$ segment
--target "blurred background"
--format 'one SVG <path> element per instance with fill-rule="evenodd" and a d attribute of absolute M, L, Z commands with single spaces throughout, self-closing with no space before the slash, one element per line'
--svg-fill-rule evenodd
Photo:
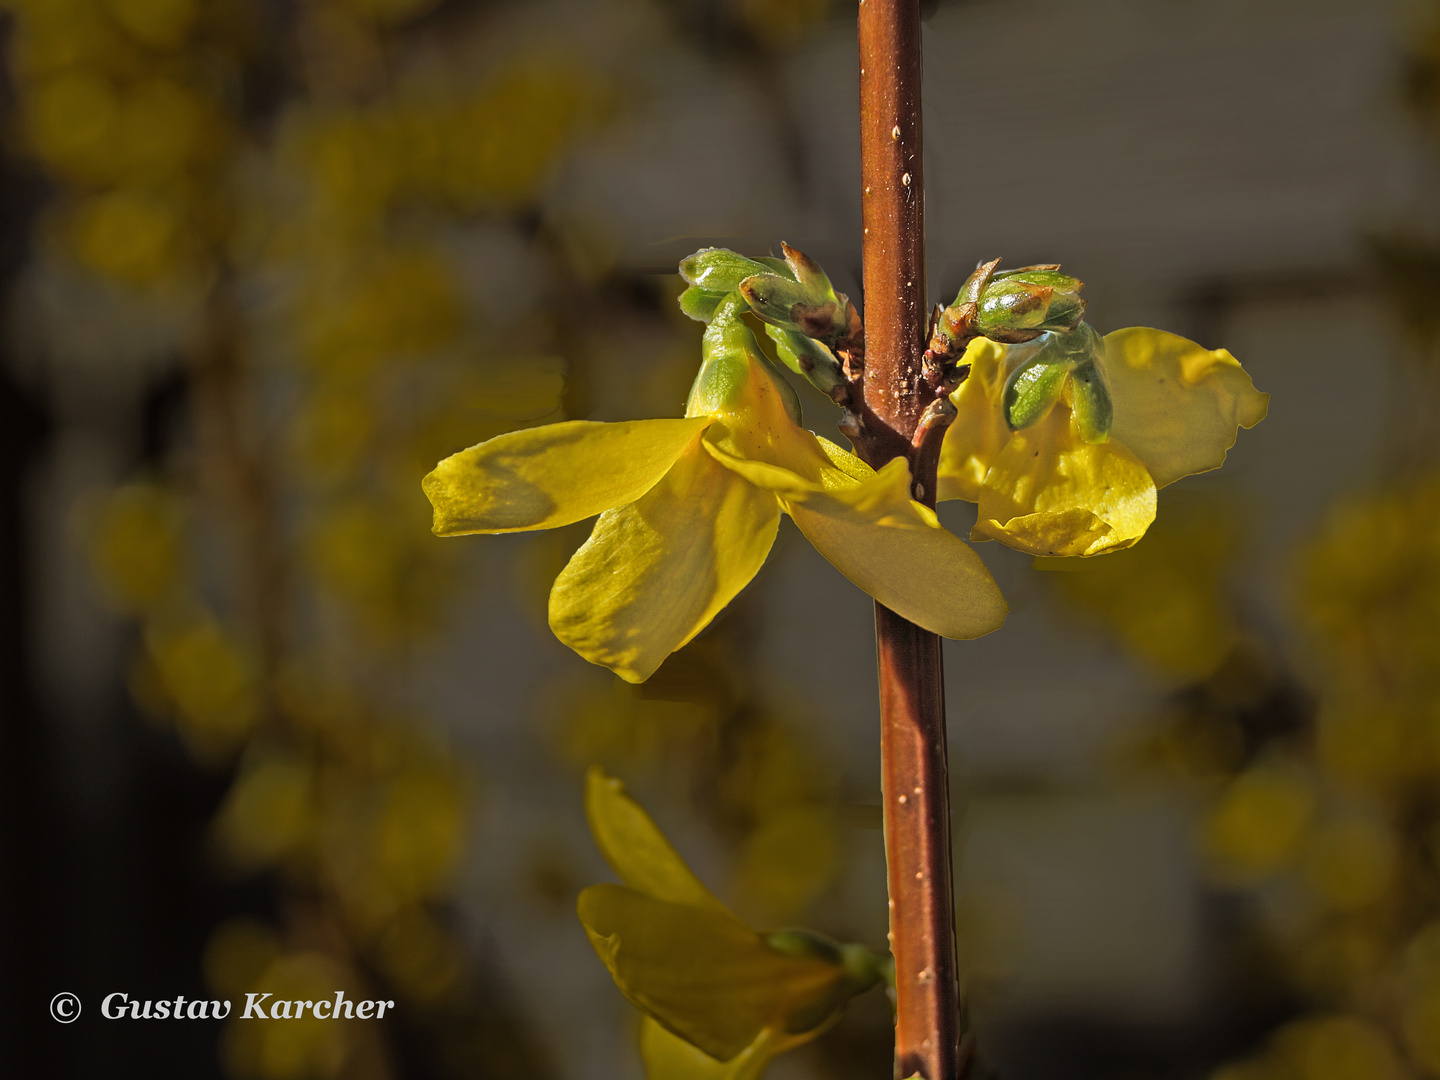
<path fill-rule="evenodd" d="M 0 592 L 0 1074 L 18 1077 L 638 1079 L 637 1015 L 614 988 L 573 914 L 577 890 L 610 876 L 585 833 L 580 779 L 593 762 L 625 779 L 709 884 L 754 926 L 804 925 L 880 949 L 886 937 L 871 606 L 786 525 L 763 573 L 716 624 L 638 689 L 583 663 L 548 634 L 547 586 L 587 530 L 438 541 L 418 481 L 441 456 L 517 426 L 681 414 L 701 331 L 676 310 L 678 258 L 712 243 L 756 254 L 790 241 L 861 299 L 855 6 L 835 0 L 4 0 L 4 155 L 0 162 Z M 962 960 L 986 1064 L 1006 1080 L 1398 1080 L 1440 1075 L 1440 165 L 1440 4 L 1365 0 L 940 0 L 925 7 L 925 166 L 932 298 L 947 298 L 978 258 L 1060 263 L 1086 281 L 1094 326 L 1156 325 L 1232 351 L 1273 398 L 1269 419 L 1241 437 L 1224 470 L 1165 489 L 1152 533 L 1135 550 L 1050 569 L 992 543 L 979 546 L 1013 608 L 1001 633 L 947 648 Z M 256 986 L 303 998 L 333 991 L 398 1000 L 387 1025 L 153 1023 L 100 1020 L 102 995 L 241 997 Z M 872 992 L 823 1038 L 773 1068 L 778 1080 L 889 1076 L 888 1007 Z M 78 993 L 87 1011 L 70 1027 L 45 1015 L 57 992 Z M 834 410 L 811 393 L 806 422 L 829 434 Z M 968 507 L 950 503 L 941 516 L 963 536 Z"/>

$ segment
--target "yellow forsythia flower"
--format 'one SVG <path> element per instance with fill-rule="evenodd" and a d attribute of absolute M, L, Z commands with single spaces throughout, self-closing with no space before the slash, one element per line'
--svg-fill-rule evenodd
<path fill-rule="evenodd" d="M 593 885 L 581 892 L 577 911 L 593 945 L 624 994 L 648 1015 L 640 1043 L 650 1080 L 739 1080 L 759 1077 L 773 1057 L 822 1033 L 850 998 L 876 984 L 881 976 L 878 959 L 861 946 L 843 946 L 798 930 L 763 936 L 742 923 L 698 880 L 643 809 L 627 795 L 620 783 L 593 768 L 587 780 L 586 810 L 597 844 L 624 884 Z"/>
<path fill-rule="evenodd" d="M 1142 537 L 1155 516 L 1156 490 L 1182 477 L 1220 467 L 1240 428 L 1254 427 L 1266 414 L 1269 396 L 1255 390 L 1249 376 L 1226 350 L 1207 350 L 1174 334 L 1138 327 L 1117 331 L 1104 337 L 1104 371 L 1114 410 L 1108 440 L 1089 442 L 1081 435 L 1068 400 L 1058 400 L 1035 425 L 1013 432 L 1006 423 L 1003 399 L 1006 379 L 1025 353 L 981 338 L 971 344 L 965 358 L 971 373 L 951 397 L 959 413 L 947 432 L 940 465 L 939 498 L 978 502 L 979 514 L 971 539 L 998 539 L 1009 546 L 1039 556 L 1087 556 L 1130 547 Z"/>
<path fill-rule="evenodd" d="M 783 510 L 831 564 L 880 602 L 925 629 L 952 638 L 973 638 L 999 628 L 1007 606 L 981 560 L 965 543 L 940 526 L 934 512 L 911 499 L 908 467 L 898 458 L 877 472 L 852 455 L 798 425 L 793 392 L 766 360 L 731 300 L 705 331 L 705 359 L 682 418 L 607 423 L 572 421 L 505 434 L 443 460 L 424 481 L 439 535 L 512 532 L 559 527 L 599 514 L 593 533 L 560 574 L 549 597 L 550 625 L 559 638 L 588 660 L 608 667 L 630 682 L 641 682 L 707 625 L 754 576 L 770 551 Z"/>

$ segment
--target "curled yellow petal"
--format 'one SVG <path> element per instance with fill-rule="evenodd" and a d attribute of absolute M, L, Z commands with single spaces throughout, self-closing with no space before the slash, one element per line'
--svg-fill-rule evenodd
<path fill-rule="evenodd" d="M 1038 425 L 1013 434 L 987 473 L 979 497 L 978 517 L 971 539 L 997 539 L 1018 550 L 1041 556 L 1086 556 L 1127 547 L 1139 540 L 1155 517 L 1156 487 L 1141 462 L 1115 437 L 1104 443 L 1087 443 L 1076 430 L 1068 407 L 1060 402 Z"/>
<path fill-rule="evenodd" d="M 779 1025 L 811 1003 L 829 1001 L 845 975 L 843 968 L 812 957 L 786 955 L 766 945 L 762 938 L 728 913 L 656 899 L 624 886 L 604 884 L 583 889 L 576 909 L 594 948 L 611 972 L 619 988 L 636 1005 L 673 1032 L 719 1061 L 728 1061 L 746 1049 L 768 1026 Z"/>
<path fill-rule="evenodd" d="M 571 421 L 507 433 L 443 459 L 422 483 L 434 509 L 434 532 L 438 535 L 508 532 L 552 528 L 575 522 L 638 499 L 661 479 L 682 452 L 711 421 L 706 417 L 611 422 Z"/>
<path fill-rule="evenodd" d="M 725 912 L 724 906 L 692 872 L 643 808 L 625 792 L 624 785 L 595 767 L 587 775 L 585 803 L 587 817 L 596 842 L 610 865 L 628 886 L 658 899 L 704 907 Z"/>
<path fill-rule="evenodd" d="M 1250 377 L 1227 350 L 1208 350 L 1180 336 L 1152 329 L 1132 327 L 1105 336 L 1105 365 L 1115 412 L 1111 435 L 1126 445 L 1149 471 L 1158 489 L 1186 475 L 1218 468 L 1236 439 L 1239 427 L 1251 428 L 1267 415 L 1269 395 L 1256 391 Z"/>
<path fill-rule="evenodd" d="M 776 492 L 793 520 L 818 551 L 853 583 L 898 614 L 935 633 L 952 638 L 977 638 L 1000 627 L 1008 610 L 1004 600 L 982 559 L 963 541 L 939 525 L 933 511 L 911 499 L 908 467 L 898 458 L 860 482 L 850 478 L 845 486 L 824 487 L 778 466 L 735 458 L 705 439 L 702 445 L 729 468 L 758 486 Z"/>
<path fill-rule="evenodd" d="M 1012 434 L 1005 421 L 1002 405 L 1004 383 L 1009 371 L 1005 346 L 980 338 L 971 342 L 962 361 L 971 365 L 970 374 L 951 396 L 957 415 L 945 434 L 939 467 L 938 500 L 960 499 L 978 502 L 986 474 Z"/>
<path fill-rule="evenodd" d="M 774 495 L 760 490 L 714 460 L 696 443 L 682 453 L 667 473 L 637 501 L 602 513 L 589 540 L 577 551 L 552 587 L 549 609 L 550 626 L 558 638 L 591 662 L 606 666 L 630 682 L 643 682 L 673 652 L 691 640 L 753 577 L 765 560 L 778 529 L 779 507 Z"/>

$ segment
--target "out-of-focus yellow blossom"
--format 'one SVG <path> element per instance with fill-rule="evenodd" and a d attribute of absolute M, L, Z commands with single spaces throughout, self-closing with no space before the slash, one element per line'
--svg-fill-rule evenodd
<path fill-rule="evenodd" d="M 122 149 L 120 145 L 120 104 L 113 84 L 101 74 L 83 71 L 63 71 L 38 84 L 25 101 L 26 130 L 32 150 L 45 164 L 70 178 L 88 182 L 110 179 Z"/>
<path fill-rule="evenodd" d="M 1397 869 L 1398 851 L 1393 833 L 1374 818 L 1360 815 L 1350 815 L 1322 824 L 1309 839 L 1302 865 L 1305 881 L 1330 905 L 1341 910 L 1354 910 L 1374 903 L 1382 897 L 1393 881 Z"/>
<path fill-rule="evenodd" d="M 184 503 L 175 493 L 158 484 L 135 482 L 116 489 L 100 503 L 81 515 L 88 538 L 91 562 L 108 595 L 121 610 L 134 613 L 145 612 L 172 595 L 185 568 Z"/>
<path fill-rule="evenodd" d="M 1296 1080 L 1404 1080 L 1407 1074 L 1396 1051 L 1382 1030 L 1369 1021 L 1356 1016 L 1340 1015 L 1301 1020 L 1287 1026 L 1277 1034 L 1272 1053 Z"/>
<path fill-rule="evenodd" d="M 1226 350 L 1208 350 L 1175 335 L 1144 328 L 1128 328 L 1104 337 L 1104 370 L 1114 411 L 1108 440 L 1087 443 L 1074 419 L 1067 391 L 1036 424 L 1013 432 L 1006 423 L 1003 399 L 1006 379 L 1027 353 L 980 338 L 970 344 L 965 357 L 971 373 L 950 398 L 959 412 L 946 434 L 940 465 L 939 498 L 962 498 L 980 504 L 972 539 L 997 539 L 1016 549 L 1043 556 L 1087 556 L 1129 547 L 1141 538 L 1155 517 L 1156 490 L 1184 476 L 1220 467 L 1240 427 L 1252 427 L 1264 418 L 1269 402 Z"/>
<path fill-rule="evenodd" d="M 318 817 L 313 764 L 291 751 L 257 745 L 248 753 L 215 823 L 228 855 L 243 867 L 272 866 L 313 842 Z"/>
<path fill-rule="evenodd" d="M 825 20 L 832 11 L 832 0 L 735 0 L 742 23 L 758 41 L 767 46 L 779 48 L 791 45 Z"/>
<path fill-rule="evenodd" d="M 144 285 L 154 282 L 174 269 L 182 250 L 180 231 L 182 223 L 172 204 L 145 192 L 116 190 L 81 201 L 75 206 L 68 222 L 70 240 L 75 256 L 81 264 L 98 273 L 132 285 Z"/>
<path fill-rule="evenodd" d="M 832 564 L 881 603 L 930 631 L 949 637 L 976 637 L 1001 625 L 1005 604 L 984 565 L 970 548 L 939 525 L 932 511 L 911 499 L 906 464 L 897 458 L 877 473 L 853 456 L 796 424 L 792 390 L 770 366 L 741 318 L 738 297 L 712 321 L 705 334 L 705 358 L 682 419 L 603 424 L 576 420 L 501 436 L 446 459 L 424 480 L 439 536 L 554 528 L 600 514 L 593 533 L 558 578 L 550 597 L 550 625 L 562 642 L 634 683 L 648 678 L 670 654 L 691 640 L 755 576 L 774 541 L 782 508 Z"/>
<path fill-rule="evenodd" d="M 438 0 L 339 0 L 342 5 L 361 17 L 386 25 L 394 25 L 421 14 L 435 6 Z"/>
<path fill-rule="evenodd" d="M 1212 674 L 1239 643 L 1239 630 L 1224 584 L 1233 546 L 1233 527 L 1223 508 L 1185 501 L 1147 533 L 1146 542 L 1102 560 L 1041 559 L 1036 564 L 1043 569 L 1069 572 L 1052 574 L 1049 582 L 1066 600 L 1101 617 L 1132 655 L 1168 674 L 1195 680 Z"/>
<path fill-rule="evenodd" d="M 1426 1069 L 1440 1076 L 1440 922 L 1432 922 L 1423 928 L 1409 943 L 1404 953 L 1404 1009 L 1403 1022 L 1406 1044 L 1414 1058 Z"/>
<path fill-rule="evenodd" d="M 407 995 L 420 1002 L 428 1004 L 437 1001 L 458 984 L 464 973 L 462 946 L 451 935 L 446 933 L 426 911 L 417 906 L 405 909 L 381 931 L 375 945 L 376 956 L 383 970 Z"/>
<path fill-rule="evenodd" d="M 239 917 L 224 922 L 211 933 L 203 954 L 203 967 L 207 983 L 218 992 L 237 999 L 254 988 L 258 979 L 281 955 L 282 947 L 273 929 L 253 918 Z"/>
<path fill-rule="evenodd" d="M 221 1055 L 231 1075 L 248 1080 L 328 1080 L 339 1075 L 357 1039 L 365 1037 L 353 1025 L 315 1018 L 311 1009 L 291 1018 L 238 1019 L 234 1009 L 222 1039 Z M 354 1001 L 358 995 L 353 975 L 331 957 L 316 950 L 283 954 L 261 973 L 250 990 L 272 994 L 268 1001 L 280 1002 L 333 1000 L 338 990 Z"/>
<path fill-rule="evenodd" d="M 1287 865 L 1296 858 L 1315 811 L 1315 796 L 1302 771 L 1264 762 L 1239 775 L 1223 791 L 1203 827 L 1203 847 L 1218 868 L 1228 876 L 1250 878 L 1270 873 Z"/>
<path fill-rule="evenodd" d="M 158 49 L 173 49 L 182 44 L 196 18 L 198 0 L 104 0 L 104 7 L 108 13 L 126 32 L 145 45 Z"/>
<path fill-rule="evenodd" d="M 626 795 L 621 784 L 593 769 L 587 781 L 586 809 L 596 841 L 624 885 L 594 885 L 581 892 L 577 911 L 592 943 L 621 989 L 661 1030 L 642 1033 L 642 1048 L 651 1080 L 666 1080 L 673 1076 L 733 1080 L 758 1077 L 775 1055 L 820 1035 L 850 998 L 880 981 L 878 959 L 860 946 L 841 946 L 798 931 L 763 936 L 743 924 L 696 878 L 646 813 Z"/>
<path fill-rule="evenodd" d="M 145 635 L 146 648 L 185 733 L 198 741 L 197 747 L 217 748 L 232 745 L 248 733 L 259 718 L 260 705 L 256 680 L 256 666 L 248 651 L 213 618 L 203 613 L 167 617 L 150 624 Z"/>
<path fill-rule="evenodd" d="M 460 329 L 459 303 L 452 270 L 437 252 L 416 248 L 372 254 L 361 267 L 347 267 L 339 280 L 330 281 L 298 307 L 306 358 L 319 370 L 355 378 L 372 373 L 384 361 L 413 360 L 450 344 Z"/>

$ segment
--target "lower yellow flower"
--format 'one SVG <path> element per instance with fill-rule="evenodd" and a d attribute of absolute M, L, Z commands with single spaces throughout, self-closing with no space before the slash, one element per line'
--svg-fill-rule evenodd
<path fill-rule="evenodd" d="M 1176 335 L 1145 328 L 1128 328 L 1104 337 L 1103 370 L 1114 412 L 1108 439 L 1087 442 L 1075 417 L 1070 386 L 1037 422 L 1016 432 L 1007 425 L 1003 400 L 1006 380 L 1026 353 L 981 338 L 971 343 L 966 355 L 971 373 L 951 397 L 959 413 L 946 434 L 940 465 L 938 498 L 977 502 L 978 516 L 971 539 L 994 539 L 1037 556 L 1088 556 L 1130 547 L 1142 537 L 1155 515 L 1157 489 L 1188 475 L 1220 467 L 1240 427 L 1251 428 L 1265 417 L 1269 396 L 1255 390 L 1248 374 L 1226 350 L 1211 351 Z"/>
<path fill-rule="evenodd" d="M 549 623 L 558 637 L 581 655 L 634 683 L 647 679 L 669 655 L 698 634 L 756 574 L 773 544 L 782 510 L 840 572 L 891 609 L 942 637 L 972 638 L 999 628 L 1006 606 L 984 564 L 969 546 L 940 526 L 932 511 L 910 499 L 907 466 L 899 459 L 877 472 L 849 453 L 799 426 L 796 399 L 739 317 L 744 304 L 734 295 L 720 307 L 704 336 L 704 360 L 682 418 L 605 423 L 573 421 L 505 434 L 443 460 L 424 481 L 439 535 L 510 532 L 558 527 L 600 514 L 592 534 L 559 576 L 550 595 Z"/>
<path fill-rule="evenodd" d="M 695 876 L 644 810 L 626 794 L 621 783 L 592 768 L 586 782 L 586 813 L 598 846 L 623 883 L 592 885 L 580 893 L 576 910 L 592 944 L 624 995 L 647 1014 L 640 1045 L 651 1080 L 756 1080 L 775 1056 L 821 1035 L 851 998 L 882 981 L 885 962 L 861 945 L 842 945 L 811 932 L 794 930 L 763 935 L 744 924 Z"/>

